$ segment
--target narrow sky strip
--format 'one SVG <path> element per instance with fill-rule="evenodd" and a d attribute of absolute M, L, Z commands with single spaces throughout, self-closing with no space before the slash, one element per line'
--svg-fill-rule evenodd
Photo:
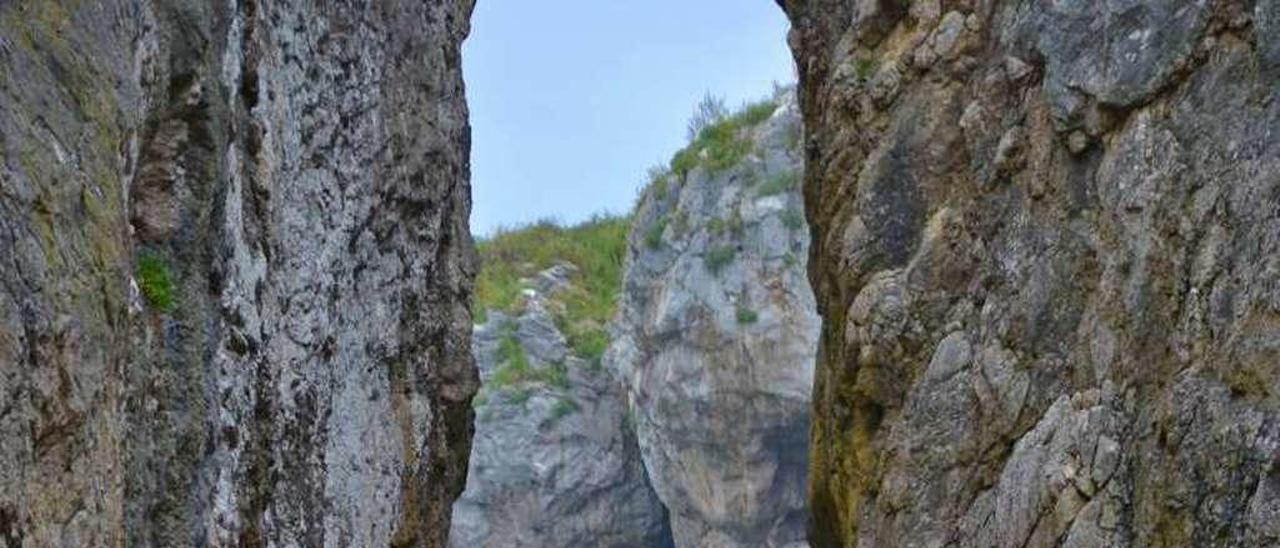
<path fill-rule="evenodd" d="M 480 238 L 503 226 L 514 226 L 550 217 L 571 224 L 603 211 L 622 213 L 629 210 L 650 166 L 664 163 L 685 143 L 686 123 L 700 97 L 709 92 L 726 98 L 730 106 L 769 95 L 773 83 L 792 83 L 795 71 L 786 42 L 787 23 L 780 9 L 770 0 L 543 0 L 482 0 L 477 3 L 471 35 L 464 47 L 464 68 L 473 126 L 473 231 Z"/>

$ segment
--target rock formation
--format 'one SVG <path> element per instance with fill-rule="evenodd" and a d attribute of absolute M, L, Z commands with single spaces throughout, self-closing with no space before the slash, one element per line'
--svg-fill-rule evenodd
<path fill-rule="evenodd" d="M 48 0 L 0 4 L 0 334 L 0 544 L 8 546 L 444 546 L 451 502 L 463 488 L 476 377 L 470 354 L 468 129 L 457 48 L 468 31 L 470 0 L 321 3 L 319 7 L 276 1 L 109 0 L 78 2 Z"/>
<path fill-rule="evenodd" d="M 810 483 L 814 546 L 1259 546 L 1280 544 L 1280 416 L 1276 402 L 1280 368 L 1280 55 L 1280 2 L 1272 0 L 1070 2 L 844 1 L 788 0 L 806 130 L 806 205 L 814 236 L 809 269 L 823 323 L 815 389 Z"/>
<path fill-rule="evenodd" d="M 473 343 L 484 387 L 477 399 L 477 430 L 466 491 L 455 505 L 450 545 L 456 548 L 556 547 L 571 548 L 663 548 L 671 544 L 665 510 L 650 487 L 630 423 L 623 389 L 605 370 L 573 353 L 548 310 L 557 305 L 553 297 L 573 283 L 569 275 L 577 269 L 566 262 L 541 272 L 527 292 L 518 318 L 495 311 L 489 312 L 487 322 L 475 329 Z"/>
<path fill-rule="evenodd" d="M 640 448 L 656 491 L 669 511 L 677 547 L 775 547 L 803 545 L 809 399 L 818 326 L 812 294 L 803 272 L 809 238 L 801 211 L 800 119 L 793 95 L 789 93 L 706 127 L 694 143 L 674 159 L 671 172 L 659 173 L 636 208 L 619 313 L 606 363 L 627 387 Z"/>

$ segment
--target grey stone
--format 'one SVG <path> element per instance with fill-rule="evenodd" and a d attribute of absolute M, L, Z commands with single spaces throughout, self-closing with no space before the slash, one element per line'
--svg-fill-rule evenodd
<path fill-rule="evenodd" d="M 698 166 L 681 181 L 672 181 L 662 197 L 649 192 L 638 205 L 628 253 L 619 316 L 605 363 L 624 382 L 635 416 L 639 446 L 656 492 L 669 511 L 677 547 L 776 547 L 805 545 L 804 503 L 809 396 L 818 322 L 803 266 L 809 238 L 803 223 L 799 178 L 799 117 L 793 94 L 789 92 L 772 118 L 748 132 L 753 151 L 738 164 L 717 173 Z M 678 233 L 670 230 L 656 249 L 644 240 L 649 227 L 661 222 L 687 227 Z M 793 176 L 798 183 L 775 194 L 761 194 L 760 187 L 775 178 Z M 709 253 L 731 254 L 724 264 L 709 266 Z"/>
<path fill-rule="evenodd" d="M 478 384 L 469 352 L 468 130 L 458 51 L 467 31 L 471 1 L 331 3 L 322 8 L 293 3 L 105 0 L 93 2 L 8 2 L 0 6 L 0 287 L 0 526 L 0 544 L 8 546 L 444 546 L 452 501 L 462 489 L 471 430 L 470 398 Z"/>

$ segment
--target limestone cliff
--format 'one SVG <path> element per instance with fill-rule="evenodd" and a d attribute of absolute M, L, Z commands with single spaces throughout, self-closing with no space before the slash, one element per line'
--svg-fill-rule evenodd
<path fill-rule="evenodd" d="M 1099 2 L 1013 1 L 787 0 L 807 131 L 805 196 L 813 237 L 809 269 L 823 323 L 815 387 L 810 484 L 814 546 L 1262 546 L 1280 543 L 1280 406 L 1280 109 L 1280 1 L 1180 0 Z"/>
<path fill-rule="evenodd" d="M 488 312 L 486 324 L 475 327 L 473 345 L 484 385 L 476 401 L 477 427 L 466 492 L 455 504 L 450 546 L 457 548 L 666 548 L 672 543 L 666 513 L 652 489 L 640 457 L 621 385 L 591 357 L 573 349 L 557 325 L 560 297 L 582 282 L 579 268 L 564 261 L 538 273 L 529 279 L 513 317 L 497 310 Z"/>
<path fill-rule="evenodd" d="M 626 385 L 641 451 L 657 494 L 668 509 L 677 547 L 786 547 L 804 545 L 808 413 L 818 321 L 803 266 L 808 244 L 799 186 L 801 176 L 799 112 L 792 93 L 783 91 L 775 98 L 743 109 L 702 129 L 692 144 L 676 156 L 668 172 L 659 172 L 638 205 L 630 239 L 618 318 L 605 363 Z"/>
<path fill-rule="evenodd" d="M 91 2 L 24 0 L 0 4 L 0 327 L 0 542 L 7 546 L 444 546 L 451 502 L 462 489 L 471 430 L 470 398 L 477 384 L 470 355 L 468 130 L 457 49 L 467 32 L 471 1 L 327 2 L 317 6 L 271 1 L 104 0 Z"/>

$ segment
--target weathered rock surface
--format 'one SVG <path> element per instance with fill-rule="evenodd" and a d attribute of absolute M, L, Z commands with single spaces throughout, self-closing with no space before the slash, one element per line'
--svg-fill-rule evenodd
<path fill-rule="evenodd" d="M 1277 71 L 1277 1 L 988 2 L 787 0 L 806 128 L 806 202 L 814 240 L 809 268 L 823 322 L 815 389 L 810 484 L 814 546 L 1263 546 L 1279 544 L 1277 470 L 1280 427 L 1280 123 Z"/>
<path fill-rule="evenodd" d="M 455 505 L 450 545 L 456 548 L 505 547 L 645 547 L 660 548 L 672 545 L 665 511 L 650 486 L 631 427 L 622 386 L 603 369 L 574 356 L 547 310 L 547 296 L 568 286 L 571 266 L 557 266 L 540 274 L 520 316 L 514 318 L 492 310 L 486 323 L 474 330 L 473 345 L 484 386 L 477 400 L 478 415 L 467 489 Z M 518 360 L 527 360 L 527 373 L 516 372 L 525 365 Z"/>
<path fill-rule="evenodd" d="M 0 321 L 0 546 L 444 546 L 452 501 L 463 488 L 476 377 L 469 351 L 468 131 L 457 48 L 467 32 L 471 1 L 332 3 L 316 6 L 270 1 L 105 0 L 92 2 L 18 1 L 0 6 Z"/>
<path fill-rule="evenodd" d="M 799 114 L 792 95 L 764 122 L 742 131 L 748 154 L 720 170 L 708 166 L 739 146 L 736 140 L 705 151 L 699 165 L 683 175 L 669 174 L 650 187 L 635 213 L 619 317 L 605 363 L 627 386 L 642 454 L 656 491 L 669 511 L 677 547 L 767 547 L 804 545 L 804 502 L 809 400 L 818 323 L 803 266 L 808 243 L 800 201 Z"/>

